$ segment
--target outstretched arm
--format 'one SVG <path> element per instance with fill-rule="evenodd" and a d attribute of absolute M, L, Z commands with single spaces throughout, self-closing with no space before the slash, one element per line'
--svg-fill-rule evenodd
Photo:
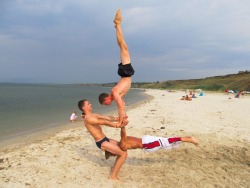
<path fill-rule="evenodd" d="M 119 93 L 114 89 L 113 88 L 112 93 L 113 99 L 115 100 L 117 105 L 119 118 L 119 123 L 122 123 L 124 116 L 124 112 L 125 106 L 124 102 L 121 97 Z"/>
<path fill-rule="evenodd" d="M 121 134 L 120 132 L 121 136 L 121 139 L 119 143 L 119 147 L 124 151 L 128 150 L 127 149 L 127 141 L 126 128 L 124 127 L 122 128 L 121 129 Z"/>
<path fill-rule="evenodd" d="M 99 121 L 100 125 L 105 125 L 110 127 L 119 128 L 121 127 L 121 124 L 118 122 L 113 122 L 106 120 L 101 120 Z"/>
<path fill-rule="evenodd" d="M 97 126 L 105 125 L 110 127 L 119 128 L 126 126 L 124 125 L 123 125 L 118 122 L 112 122 L 104 118 L 102 118 L 106 116 L 101 116 L 97 115 L 96 117 L 88 117 L 84 119 L 85 125 L 87 124 L 87 125 L 91 124 L 89 125 L 99 125 Z"/>
<path fill-rule="evenodd" d="M 102 119 L 107 120 L 112 122 L 116 122 L 119 121 L 119 117 L 115 116 L 107 116 L 99 115 L 99 119 Z"/>

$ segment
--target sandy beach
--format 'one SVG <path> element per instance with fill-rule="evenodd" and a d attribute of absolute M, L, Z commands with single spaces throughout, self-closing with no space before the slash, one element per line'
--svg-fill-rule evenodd
<path fill-rule="evenodd" d="M 140 149 L 128 151 L 128 157 L 119 173 L 120 182 L 108 180 L 115 158 L 105 159 L 104 152 L 97 148 L 93 139 L 89 134 L 81 121 L 76 122 L 70 129 L 60 131 L 53 135 L 22 146 L 12 145 L 0 149 L 0 187 L 69 187 L 73 188 L 82 187 L 206 187 L 250 187 L 250 117 L 250 96 L 245 96 L 238 99 L 230 95 L 222 93 L 205 93 L 205 96 L 197 97 L 191 101 L 179 100 L 186 93 L 182 91 L 170 92 L 163 90 L 146 90 L 145 92 L 154 98 L 128 110 L 129 122 L 127 126 L 127 134 L 133 136 L 140 137 L 144 135 L 152 135 L 165 137 L 194 135 L 200 142 L 199 148 L 190 143 L 182 143 L 180 147 L 170 150 L 160 150 L 154 153 L 147 153 Z M 120 140 L 120 130 L 108 127 L 103 127 L 104 132 L 108 137 Z"/>

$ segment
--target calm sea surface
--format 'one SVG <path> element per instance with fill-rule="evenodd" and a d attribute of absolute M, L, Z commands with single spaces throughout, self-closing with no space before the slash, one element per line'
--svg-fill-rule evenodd
<path fill-rule="evenodd" d="M 79 117 L 81 113 L 77 106 L 78 101 L 82 99 L 88 99 L 92 104 L 93 108 L 93 112 L 100 113 L 107 113 L 116 109 L 115 102 L 110 106 L 103 106 L 99 104 L 98 99 L 99 94 L 103 92 L 110 93 L 110 88 L 89 86 L 73 85 L 56 85 L 34 84 L 10 84 L 0 83 L 0 141 L 15 137 L 50 128 L 69 124 L 69 117 L 73 111 L 77 111 Z M 131 89 L 125 97 L 126 105 L 130 105 L 145 98 L 142 91 L 140 90 Z"/>

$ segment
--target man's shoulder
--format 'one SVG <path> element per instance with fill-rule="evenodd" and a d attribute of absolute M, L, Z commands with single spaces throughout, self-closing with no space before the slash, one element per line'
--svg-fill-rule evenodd
<path fill-rule="evenodd" d="M 90 115 L 86 115 L 84 118 L 85 121 L 90 121 L 95 119 L 98 118 L 98 114 L 88 114 Z"/>
<path fill-rule="evenodd" d="M 117 87 L 118 86 L 116 86 L 112 88 L 111 91 L 111 96 L 113 93 L 117 93 L 118 92 Z"/>
<path fill-rule="evenodd" d="M 111 94 L 112 100 L 116 100 L 117 98 L 121 98 L 119 90 L 117 88 L 114 88 L 111 90 Z"/>

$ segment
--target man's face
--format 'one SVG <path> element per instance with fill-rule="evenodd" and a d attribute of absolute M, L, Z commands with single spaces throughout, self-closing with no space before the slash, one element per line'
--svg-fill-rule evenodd
<path fill-rule="evenodd" d="M 86 111 L 87 109 L 92 111 L 92 106 L 90 102 L 89 101 L 85 101 L 84 103 L 84 107 L 83 107 Z"/>
<path fill-rule="evenodd" d="M 102 104 L 105 105 L 111 105 L 112 101 L 108 96 L 107 99 L 106 97 Z"/>

